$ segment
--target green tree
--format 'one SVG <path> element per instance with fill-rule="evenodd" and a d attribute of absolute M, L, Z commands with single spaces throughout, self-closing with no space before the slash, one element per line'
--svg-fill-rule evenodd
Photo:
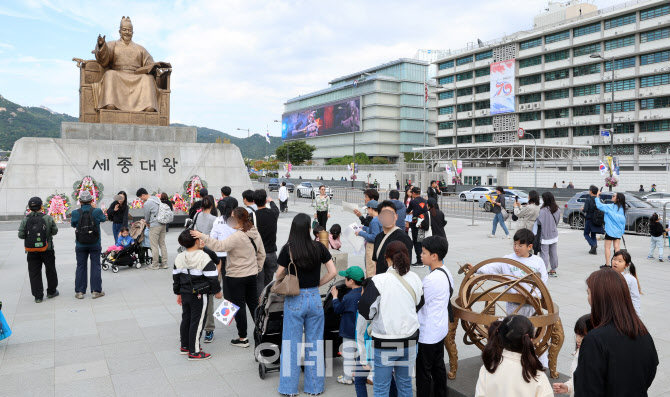
<path fill-rule="evenodd" d="M 389 164 L 389 162 L 387 158 L 383 157 L 373 157 L 372 160 L 372 164 Z"/>
<path fill-rule="evenodd" d="M 307 161 L 312 159 L 313 152 L 317 149 L 315 146 L 310 145 L 303 141 L 295 141 L 293 142 L 288 142 L 281 145 L 276 149 L 275 153 L 278 161 L 282 162 L 286 162 L 287 145 L 288 145 L 289 157 L 289 161 L 294 165 L 300 165 Z"/>

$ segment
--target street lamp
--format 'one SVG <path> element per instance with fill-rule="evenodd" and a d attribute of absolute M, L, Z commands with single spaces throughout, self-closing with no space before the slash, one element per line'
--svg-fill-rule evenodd
<path fill-rule="evenodd" d="M 590 55 L 590 58 L 597 59 L 601 59 L 605 61 L 610 61 L 611 65 L 611 71 L 612 75 L 611 82 L 611 114 L 610 143 L 610 157 L 613 157 L 614 153 L 614 89 L 615 91 L 614 82 L 614 73 L 615 67 L 614 63 L 615 59 L 614 57 L 608 58 L 603 57 L 600 53 L 595 53 Z M 608 164 L 609 168 L 611 178 L 613 176 L 613 172 L 612 168 L 614 164 Z M 609 191 L 612 191 L 612 185 L 609 186 Z"/>
<path fill-rule="evenodd" d="M 237 128 L 238 131 L 247 131 L 248 135 L 248 139 L 250 136 L 250 129 Z"/>
<path fill-rule="evenodd" d="M 528 132 L 524 132 L 524 134 L 530 135 L 534 140 L 534 185 L 536 189 L 537 187 L 537 161 L 536 163 L 537 157 L 537 145 L 535 136 L 532 133 Z"/>

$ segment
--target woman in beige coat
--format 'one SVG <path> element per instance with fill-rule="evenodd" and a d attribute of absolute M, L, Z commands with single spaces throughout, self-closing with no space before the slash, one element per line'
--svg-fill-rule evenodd
<path fill-rule="evenodd" d="M 240 347 L 249 347 L 249 341 L 247 337 L 247 316 L 244 304 L 253 315 L 258 304 L 256 281 L 257 274 L 262 270 L 266 255 L 261 237 L 257 230 L 249 220 L 248 211 L 244 208 L 238 206 L 227 220 L 227 224 L 237 231 L 224 240 L 214 239 L 195 230 L 191 231 L 192 236 L 198 238 L 204 242 L 206 246 L 216 252 L 227 252 L 226 275 L 226 281 L 230 295 L 229 300 L 240 308 L 235 317 L 239 337 L 230 341 L 232 345 Z"/>
<path fill-rule="evenodd" d="M 522 207 L 516 200 L 514 204 L 514 213 L 518 218 L 516 229 L 518 230 L 523 229 L 527 229 L 532 230 L 535 222 L 539 214 L 540 208 L 540 199 L 538 194 L 535 190 L 529 191 L 528 200 L 528 204 Z"/>

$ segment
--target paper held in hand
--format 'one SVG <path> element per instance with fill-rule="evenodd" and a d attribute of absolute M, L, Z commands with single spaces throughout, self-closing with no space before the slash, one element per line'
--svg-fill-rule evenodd
<path fill-rule="evenodd" d="M 354 210 L 358 210 L 362 213 L 364 213 L 364 211 L 361 211 L 356 204 L 351 203 L 347 202 L 342 202 L 342 205 L 343 211 L 348 212 L 354 213 Z"/>
<path fill-rule="evenodd" d="M 223 301 L 216 310 L 213 314 L 215 318 L 221 322 L 225 325 L 229 325 L 232 321 L 235 315 L 238 311 L 239 307 L 235 305 L 231 302 L 224 299 Z"/>

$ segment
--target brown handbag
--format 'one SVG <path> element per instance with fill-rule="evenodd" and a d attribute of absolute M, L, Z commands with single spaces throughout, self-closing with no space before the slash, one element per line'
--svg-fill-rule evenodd
<path fill-rule="evenodd" d="M 298 296 L 300 293 L 299 281 L 297 275 L 297 267 L 293 262 L 292 257 L 289 249 L 289 255 L 291 260 L 285 273 L 278 278 L 275 282 L 271 288 L 271 292 L 281 295 L 290 296 Z M 295 274 L 290 274 L 291 265 L 293 267 Z"/>

